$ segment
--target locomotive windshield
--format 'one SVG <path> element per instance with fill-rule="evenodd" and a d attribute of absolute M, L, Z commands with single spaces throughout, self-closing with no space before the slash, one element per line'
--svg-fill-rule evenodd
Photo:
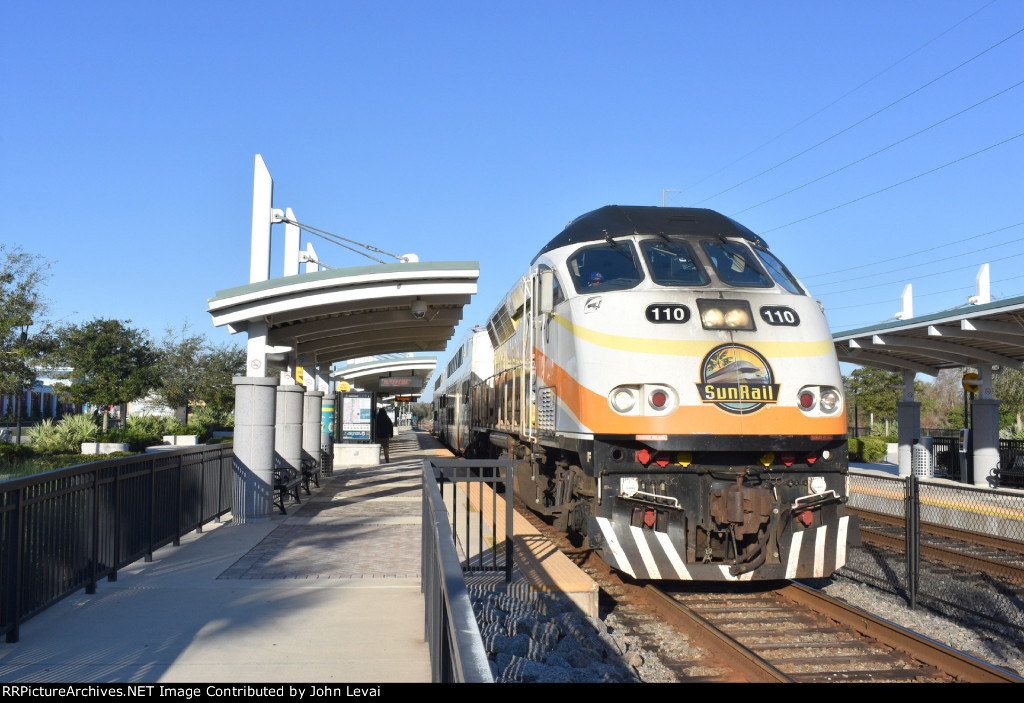
<path fill-rule="evenodd" d="M 723 240 L 703 240 L 702 246 L 719 279 L 726 284 L 741 287 L 772 287 L 773 283 L 749 250 L 740 243 Z"/>
<path fill-rule="evenodd" d="M 662 240 L 646 240 L 640 245 L 651 276 L 658 284 L 670 286 L 704 286 L 710 282 L 702 266 L 697 260 L 689 244 L 683 240 L 666 238 Z"/>
<path fill-rule="evenodd" d="M 590 293 L 622 290 L 635 287 L 643 278 L 632 243 L 625 241 L 616 241 L 603 245 L 585 248 L 578 251 L 568 260 L 568 269 L 577 293 Z"/>
<path fill-rule="evenodd" d="M 796 279 L 781 262 L 776 257 L 766 250 L 759 247 L 755 247 L 756 252 L 776 282 L 789 292 L 799 295 L 804 295 L 805 293 L 801 288 Z"/>

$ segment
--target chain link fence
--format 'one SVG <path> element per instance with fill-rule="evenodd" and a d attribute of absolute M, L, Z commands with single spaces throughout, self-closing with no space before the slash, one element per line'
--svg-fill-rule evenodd
<path fill-rule="evenodd" d="M 917 476 L 893 477 L 852 471 L 849 509 L 860 517 L 863 545 L 849 550 L 847 564 L 842 573 L 904 597 L 913 608 L 920 602 L 935 611 L 961 616 L 968 612 L 985 625 L 1014 630 L 1024 636 L 1024 491 L 997 491 L 939 480 L 920 480 Z"/>

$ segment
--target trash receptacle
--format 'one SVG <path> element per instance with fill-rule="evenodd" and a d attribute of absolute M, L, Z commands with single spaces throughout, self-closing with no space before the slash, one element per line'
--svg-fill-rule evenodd
<path fill-rule="evenodd" d="M 933 437 L 922 437 L 914 440 L 912 451 L 912 474 L 919 478 L 933 478 L 935 474 L 933 456 Z"/>

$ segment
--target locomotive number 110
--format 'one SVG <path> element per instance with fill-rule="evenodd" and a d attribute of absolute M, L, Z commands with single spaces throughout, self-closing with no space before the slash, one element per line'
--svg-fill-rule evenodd
<path fill-rule="evenodd" d="M 647 320 L 654 323 L 684 323 L 688 321 L 690 315 L 689 310 L 686 306 L 677 304 L 662 304 L 658 305 L 651 305 L 646 308 L 645 315 Z"/>

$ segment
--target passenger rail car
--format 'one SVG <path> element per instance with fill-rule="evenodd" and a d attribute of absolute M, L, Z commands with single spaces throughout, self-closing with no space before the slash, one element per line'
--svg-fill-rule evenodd
<path fill-rule="evenodd" d="M 846 419 L 840 372 L 823 309 L 757 235 L 726 216 L 704 209 L 606 206 L 577 218 L 544 247 L 482 328 L 475 330 L 440 372 L 435 397 L 435 430 L 459 453 L 514 458 L 516 494 L 536 511 L 553 517 L 558 528 L 578 532 L 612 566 L 635 577 L 649 579 L 742 580 L 825 576 L 844 564 L 848 538 L 856 537 L 856 526 L 845 513 L 848 490 Z"/>

